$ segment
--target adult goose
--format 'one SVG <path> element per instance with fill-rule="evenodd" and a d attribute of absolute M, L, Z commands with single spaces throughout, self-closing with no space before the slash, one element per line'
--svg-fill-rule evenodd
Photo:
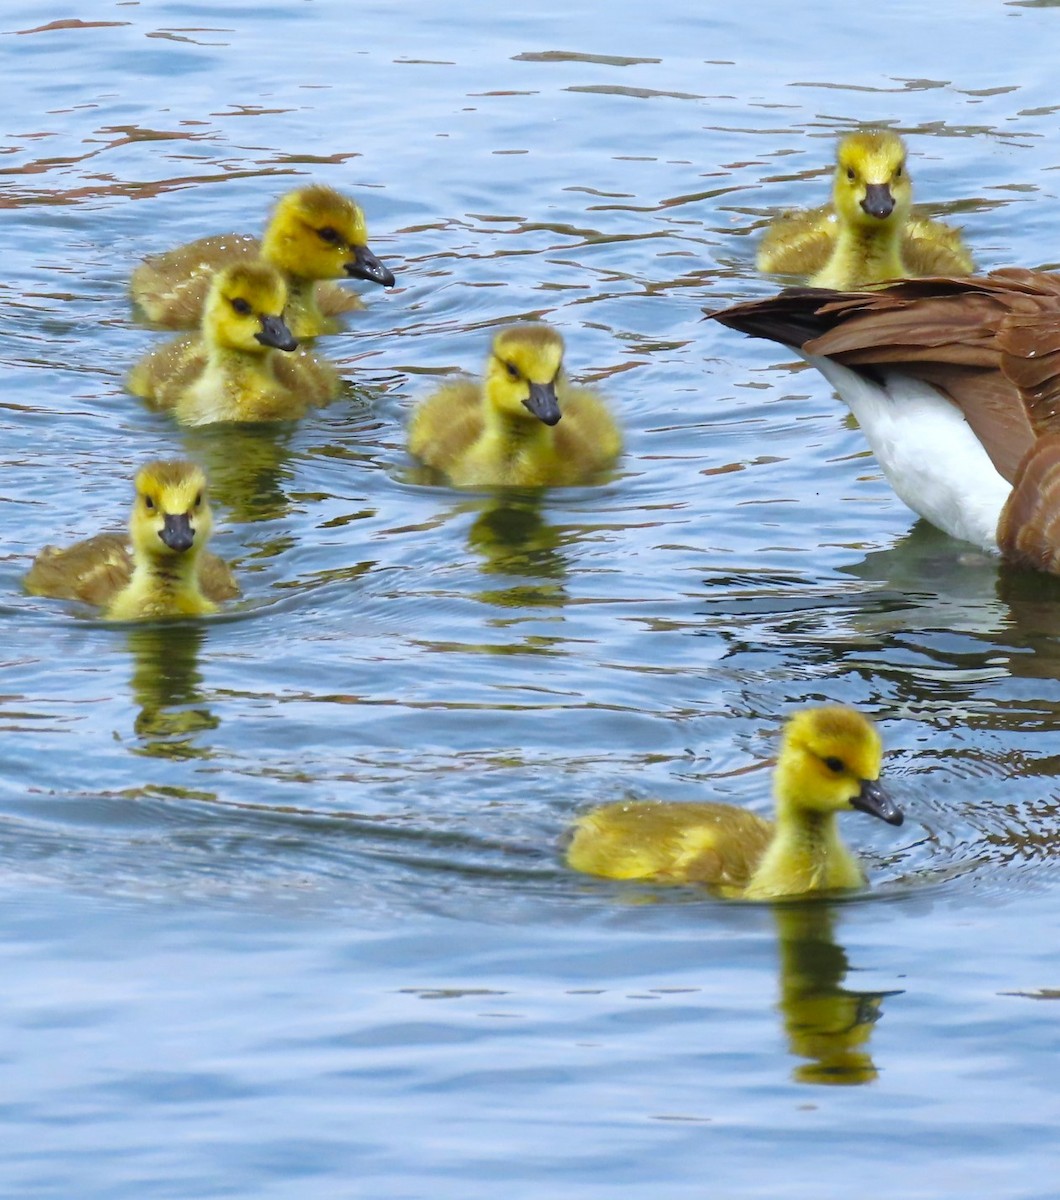
<path fill-rule="evenodd" d="M 904 280 L 864 293 L 793 288 L 769 299 L 739 304 L 709 315 L 726 326 L 794 348 L 823 373 L 855 415 L 892 488 L 908 506 L 944 532 L 1000 554 L 1011 563 L 1060 575 L 1060 274 L 1012 268 L 981 277 Z"/>

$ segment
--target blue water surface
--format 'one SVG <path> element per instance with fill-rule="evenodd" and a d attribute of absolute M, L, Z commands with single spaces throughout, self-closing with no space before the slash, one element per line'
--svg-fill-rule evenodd
<path fill-rule="evenodd" d="M 1058 1032 L 1060 593 L 1050 580 L 1026 580 L 918 523 L 896 498 L 824 380 L 780 348 L 703 322 L 703 310 L 775 290 L 752 269 L 756 237 L 776 210 L 825 200 L 836 134 L 878 123 L 904 134 L 922 209 L 962 226 L 980 267 L 1060 264 L 1056 76 L 1060 9 L 1052 0 L 855 4 L 540 3 L 521 10 L 418 2 L 99 3 L 72 10 L 14 0 L 0 20 L 3 500 L 0 827 L 1 1195 L 62 1200 L 228 1197 L 815 1200 L 875 1197 L 1046 1200 L 1060 1191 Z M 126 279 L 142 256 L 209 232 L 259 231 L 276 196 L 311 179 L 349 191 L 366 209 L 372 246 L 399 278 L 323 348 L 347 379 L 342 398 L 294 426 L 184 430 L 123 392 L 124 373 L 160 337 L 131 312 Z M 574 876 L 561 863 L 563 830 L 589 804 L 625 796 L 722 800 L 769 812 L 769 764 L 784 713 L 820 700 L 855 704 L 881 722 L 890 788 L 908 813 L 900 831 L 851 815 L 844 829 L 871 872 L 872 889 L 841 902 L 765 906 Z M 524 317 L 547 318 L 565 333 L 570 374 L 605 390 L 623 423 L 628 448 L 613 477 L 597 486 L 505 495 L 424 485 L 403 451 L 406 414 L 443 374 L 480 367 L 493 327 Z M 197 623 L 106 625 L 81 607 L 24 595 L 20 581 L 37 549 L 122 525 L 135 466 L 155 456 L 194 456 L 211 474 L 219 552 L 235 562 L 245 595 L 223 615 Z"/>

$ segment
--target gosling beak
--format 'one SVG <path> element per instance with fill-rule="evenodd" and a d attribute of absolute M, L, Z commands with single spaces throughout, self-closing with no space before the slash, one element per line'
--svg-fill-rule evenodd
<path fill-rule="evenodd" d="M 159 532 L 159 538 L 172 550 L 179 553 L 187 551 L 193 544 L 195 535 L 188 514 L 172 514 L 166 513 L 163 518 L 163 527 Z"/>
<path fill-rule="evenodd" d="M 353 247 L 353 259 L 343 265 L 348 276 L 380 284 L 386 287 L 393 287 L 395 283 L 395 275 L 365 246 Z"/>
<path fill-rule="evenodd" d="M 299 345 L 281 316 L 268 315 L 260 317 L 261 330 L 254 335 L 257 340 L 264 345 L 286 351 L 292 351 Z"/>
<path fill-rule="evenodd" d="M 903 825 L 904 814 L 890 798 L 877 781 L 862 780 L 861 791 L 850 802 L 854 808 L 874 816 L 894 826 Z"/>
<path fill-rule="evenodd" d="M 554 426 L 560 421 L 561 415 L 554 383 L 550 382 L 545 384 L 530 382 L 529 386 L 530 392 L 529 396 L 523 403 L 531 413 L 548 426 Z"/>
<path fill-rule="evenodd" d="M 889 216 L 894 209 L 895 201 L 888 184 L 867 184 L 865 196 L 860 205 L 867 214 L 882 220 Z"/>

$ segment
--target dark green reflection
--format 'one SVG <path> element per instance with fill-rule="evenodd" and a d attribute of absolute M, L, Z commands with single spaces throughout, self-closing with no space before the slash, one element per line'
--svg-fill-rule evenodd
<path fill-rule="evenodd" d="M 140 741 L 136 753 L 175 759 L 206 756 L 210 751 L 197 745 L 197 737 L 202 731 L 216 729 L 221 721 L 206 707 L 198 661 L 206 630 L 201 623 L 188 621 L 142 622 L 128 632 L 128 644 L 133 660 L 131 687 L 133 701 L 140 708 L 133 727 Z"/>
<path fill-rule="evenodd" d="M 567 598 L 564 586 L 568 573 L 568 561 L 559 548 L 562 542 L 561 533 L 541 516 L 541 492 L 521 491 L 483 498 L 481 511 L 470 528 L 468 545 L 482 557 L 482 573 L 492 576 L 508 576 L 513 580 L 509 586 L 484 590 L 478 594 L 483 601 L 506 608 L 562 607 Z"/>
<path fill-rule="evenodd" d="M 182 433 L 188 456 L 202 465 L 207 475 L 211 497 L 232 521 L 261 522 L 284 517 L 291 509 L 285 486 L 291 477 L 288 469 L 290 426 L 283 423 L 268 422 L 256 424 L 222 423 L 184 429 Z"/>

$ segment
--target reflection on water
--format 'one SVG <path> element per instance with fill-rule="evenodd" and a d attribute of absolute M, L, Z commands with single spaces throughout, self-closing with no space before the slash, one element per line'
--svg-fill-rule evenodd
<path fill-rule="evenodd" d="M 291 451 L 291 427 L 285 423 L 236 424 L 223 423 L 197 427 L 182 427 L 179 432 L 188 456 L 204 468 L 209 482 L 211 498 L 220 506 L 231 521 L 243 523 L 275 521 L 287 515 L 290 510 L 288 491 L 291 485 L 292 473 L 288 465 Z"/>
<path fill-rule="evenodd" d="M 860 992 L 842 987 L 850 968 L 846 952 L 835 939 L 836 910 L 828 902 L 774 904 L 780 955 L 780 1008 L 792 1055 L 808 1060 L 795 1068 L 792 1077 L 801 1084 L 854 1085 L 874 1081 L 878 1073 L 867 1045 L 876 1022 L 881 1018 L 883 998 L 902 992 Z"/>
<path fill-rule="evenodd" d="M 199 734 L 219 728 L 220 719 L 206 704 L 199 658 L 206 633 L 205 624 L 187 621 L 141 622 L 128 631 L 128 647 L 133 663 L 131 682 L 132 699 L 139 709 L 134 722 L 134 729 L 140 741 L 134 751 L 139 754 L 174 759 L 209 757 L 212 753 L 199 739 Z"/>
<path fill-rule="evenodd" d="M 1060 579 L 1032 571 L 1015 569 L 947 537 L 921 521 L 889 550 L 876 552 L 841 570 L 870 585 L 850 622 L 859 630 L 917 645 L 937 662 L 937 677 L 966 689 L 972 681 L 1032 679 L 1060 682 Z M 1025 695 L 994 699 L 989 719 L 991 728 L 1019 728 L 1029 708 L 1041 715 L 1060 716 L 1060 688 L 1045 688 L 1033 697 Z"/>
<path fill-rule="evenodd" d="M 519 609 L 563 606 L 567 598 L 564 583 L 568 574 L 568 563 L 561 551 L 562 539 L 559 532 L 542 514 L 543 494 L 531 492 L 512 492 L 511 494 L 499 493 L 482 500 L 481 511 L 472 524 L 468 536 L 469 547 L 482 556 L 482 572 L 487 575 L 507 576 L 520 580 L 507 587 L 485 590 L 478 593 L 483 602 L 504 608 Z"/>

